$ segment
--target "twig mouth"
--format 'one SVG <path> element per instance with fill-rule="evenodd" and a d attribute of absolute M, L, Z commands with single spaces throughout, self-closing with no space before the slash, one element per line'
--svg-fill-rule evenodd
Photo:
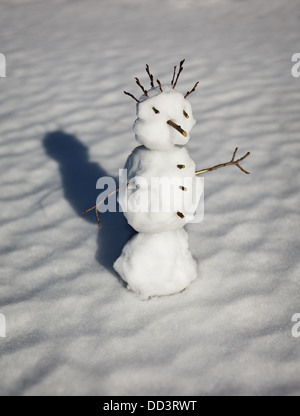
<path fill-rule="evenodd" d="M 171 120 L 167 121 L 167 124 L 171 125 L 170 126 L 174 128 L 185 137 L 187 137 L 187 132 L 181 128 L 182 127 L 176 124 L 176 123 Z"/>

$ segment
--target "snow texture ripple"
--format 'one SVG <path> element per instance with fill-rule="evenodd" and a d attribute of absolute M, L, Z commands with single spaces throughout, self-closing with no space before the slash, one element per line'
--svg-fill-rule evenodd
<path fill-rule="evenodd" d="M 300 395 L 300 340 L 292 337 L 292 316 L 300 310 L 299 222 L 300 80 L 291 76 L 292 54 L 299 52 L 300 1 L 168 0 L 143 3 L 136 1 L 70 1 L 2 0 L 0 5 L 1 51 L 7 58 L 7 78 L 0 78 L 1 262 L 0 312 L 6 316 L 6 338 L 0 337 L 0 395 L 7 395 L 150 395 L 274 394 Z M 242 154 L 250 149 L 251 157 L 244 162 L 251 175 L 246 176 L 233 166 L 205 175 L 205 217 L 202 223 L 188 226 L 190 248 L 199 265 L 196 280 L 182 293 L 145 302 L 123 288 L 112 267 L 125 244 L 134 234 L 122 213 L 109 213 L 102 216 L 103 229 L 99 232 L 93 215 L 83 217 L 80 212 L 94 204 L 98 193 L 95 187 L 96 180 L 103 175 L 117 176 L 135 144 L 132 132 L 135 103 L 123 94 L 124 89 L 138 94 L 133 75 L 145 82 L 143 65 L 149 63 L 152 72 L 164 83 L 170 83 L 173 65 L 185 57 L 187 61 L 177 87 L 184 94 L 200 79 L 198 89 L 189 97 L 197 123 L 192 131 L 189 150 L 199 169 L 229 160 L 236 145 Z"/>

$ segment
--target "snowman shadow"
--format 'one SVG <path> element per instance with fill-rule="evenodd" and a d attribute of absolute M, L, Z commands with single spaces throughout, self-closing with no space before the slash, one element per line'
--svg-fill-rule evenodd
<path fill-rule="evenodd" d="M 113 267 L 115 260 L 119 257 L 124 246 L 136 232 L 128 224 L 117 203 L 117 212 L 106 212 L 100 216 L 102 226 L 100 230 L 97 229 L 97 222 L 93 211 L 83 216 L 81 212 L 94 205 L 97 197 L 101 191 L 96 189 L 96 182 L 100 177 L 109 176 L 109 173 L 98 164 L 90 161 L 87 147 L 75 136 L 61 131 L 55 131 L 46 134 L 43 140 L 43 145 L 47 155 L 58 163 L 65 197 L 79 217 L 86 221 L 95 224 L 95 233 L 98 232 L 96 257 L 97 261 L 115 276 L 119 278 Z M 117 185 L 118 187 L 118 179 L 113 177 Z"/>

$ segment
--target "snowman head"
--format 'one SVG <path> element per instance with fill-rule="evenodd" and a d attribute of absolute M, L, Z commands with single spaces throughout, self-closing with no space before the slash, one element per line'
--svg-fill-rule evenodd
<path fill-rule="evenodd" d="M 193 116 L 191 106 L 186 97 L 194 91 L 198 83 L 196 83 L 192 90 L 184 95 L 175 90 L 180 73 L 182 72 L 184 60 L 180 62 L 179 70 L 176 77 L 176 67 L 174 67 L 173 78 L 170 85 L 162 85 L 157 79 L 158 87 L 154 87 L 153 76 L 150 72 L 148 65 L 146 66 L 146 70 L 150 78 L 151 88 L 148 92 L 141 84 L 137 77 L 136 80 L 137 83 L 143 91 L 143 95 L 138 100 L 131 94 L 124 91 L 125 94 L 129 95 L 137 101 L 137 118 L 134 124 L 134 129 L 137 141 L 146 147 L 152 150 L 168 150 L 177 145 L 182 146 L 186 145 L 190 138 L 189 134 L 195 123 Z"/>

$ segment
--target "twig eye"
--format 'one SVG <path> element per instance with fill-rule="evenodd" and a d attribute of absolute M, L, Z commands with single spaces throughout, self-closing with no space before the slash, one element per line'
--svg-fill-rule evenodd
<path fill-rule="evenodd" d="M 160 114 L 160 111 L 158 110 L 154 107 L 152 107 L 152 108 L 155 113 L 156 114 Z"/>
<path fill-rule="evenodd" d="M 185 116 L 188 120 L 189 116 L 185 110 L 183 110 L 184 117 Z"/>

